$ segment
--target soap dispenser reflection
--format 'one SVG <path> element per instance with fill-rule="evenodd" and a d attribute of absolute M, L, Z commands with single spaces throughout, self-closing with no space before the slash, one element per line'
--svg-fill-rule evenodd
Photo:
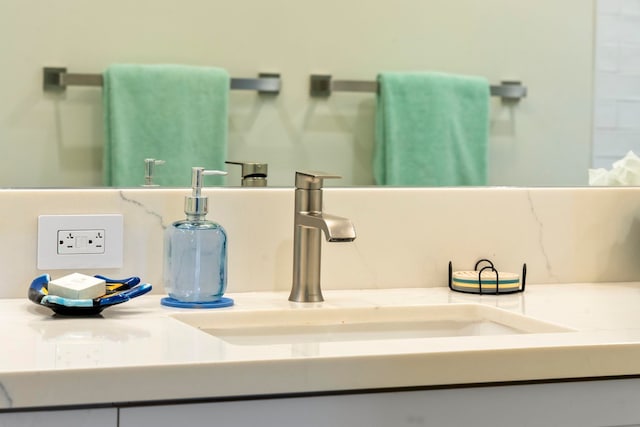
<path fill-rule="evenodd" d="M 159 165 L 164 165 L 166 161 L 152 158 L 146 158 L 144 161 L 144 174 L 145 174 L 143 187 L 158 187 L 158 184 L 154 184 L 154 175 L 155 167 Z"/>
<path fill-rule="evenodd" d="M 165 229 L 164 240 L 164 287 L 170 298 L 179 302 L 198 303 L 205 303 L 220 300 L 226 289 L 227 277 L 227 237 L 226 232 L 222 226 L 205 218 L 208 211 L 208 197 L 201 195 L 204 176 L 209 175 L 227 175 L 224 171 L 206 170 L 201 167 L 193 167 L 192 172 L 192 194 L 185 197 L 185 207 L 186 219 L 175 222 Z"/>

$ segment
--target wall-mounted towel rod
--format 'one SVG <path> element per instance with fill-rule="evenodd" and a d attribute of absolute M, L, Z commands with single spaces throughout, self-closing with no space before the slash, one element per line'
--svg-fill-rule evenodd
<path fill-rule="evenodd" d="M 317 75 L 315 74 L 310 76 L 310 97 L 329 97 L 333 91 L 348 92 L 369 92 L 376 93 L 378 90 L 378 83 L 374 81 L 340 80 L 333 80 L 331 75 Z M 502 81 L 500 85 L 490 85 L 490 95 L 500 97 L 505 100 L 518 100 L 527 96 L 527 88 L 518 81 Z"/>
<path fill-rule="evenodd" d="M 66 68 L 60 67 L 45 67 L 43 70 L 43 89 L 46 91 L 64 91 L 67 86 L 94 86 L 98 87 L 103 85 L 103 78 L 101 74 L 88 74 L 68 73 Z M 279 94 L 281 85 L 280 75 L 272 73 L 260 73 L 258 78 L 232 78 L 230 82 L 230 88 L 233 90 L 252 90 L 257 91 L 262 94 Z"/>

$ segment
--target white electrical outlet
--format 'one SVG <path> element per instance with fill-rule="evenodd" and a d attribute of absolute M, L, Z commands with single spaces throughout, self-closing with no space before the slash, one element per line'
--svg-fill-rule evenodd
<path fill-rule="evenodd" d="M 119 214 L 105 214 L 103 215 L 41 215 L 38 219 L 38 247 L 37 268 L 41 270 L 48 269 L 83 269 L 106 268 L 121 268 L 123 264 L 123 216 Z"/>
<path fill-rule="evenodd" d="M 97 230 L 58 230 L 58 254 L 100 254 L 105 252 L 105 236 L 106 234 L 104 229 Z"/>

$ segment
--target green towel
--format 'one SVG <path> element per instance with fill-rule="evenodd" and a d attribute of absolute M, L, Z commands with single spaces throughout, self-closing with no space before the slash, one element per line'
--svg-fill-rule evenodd
<path fill-rule="evenodd" d="M 487 181 L 489 94 L 489 84 L 484 78 L 450 75 L 439 73 L 418 72 L 414 73 L 382 73 L 378 76 L 379 90 L 376 117 L 375 145 L 373 167 L 376 183 L 382 185 L 417 186 L 435 186 L 486 185 Z"/>
<path fill-rule="evenodd" d="M 191 187 L 191 167 L 197 166 L 213 169 L 224 170 L 227 150 L 228 96 L 230 84 L 228 74 L 224 69 L 175 65 L 121 65 L 109 66 L 104 75 L 103 99 L 105 124 L 104 179 L 106 186 L 141 186 L 144 182 L 144 159 L 153 158 L 167 162 L 155 169 L 154 182 L 161 186 Z M 210 177 L 207 184 L 222 184 L 222 177 Z"/>

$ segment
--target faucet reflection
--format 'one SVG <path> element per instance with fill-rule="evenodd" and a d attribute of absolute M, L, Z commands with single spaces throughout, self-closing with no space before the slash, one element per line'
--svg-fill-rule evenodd
<path fill-rule="evenodd" d="M 320 302 L 324 300 L 322 295 L 320 280 L 321 254 L 321 234 L 323 231 L 328 242 L 350 242 L 356 239 L 355 230 L 352 223 L 349 219 L 327 214 L 322 212 L 322 191 L 323 179 L 341 177 L 320 172 L 296 172 L 295 185 L 294 242 L 293 283 L 289 300 L 296 302 Z"/>

